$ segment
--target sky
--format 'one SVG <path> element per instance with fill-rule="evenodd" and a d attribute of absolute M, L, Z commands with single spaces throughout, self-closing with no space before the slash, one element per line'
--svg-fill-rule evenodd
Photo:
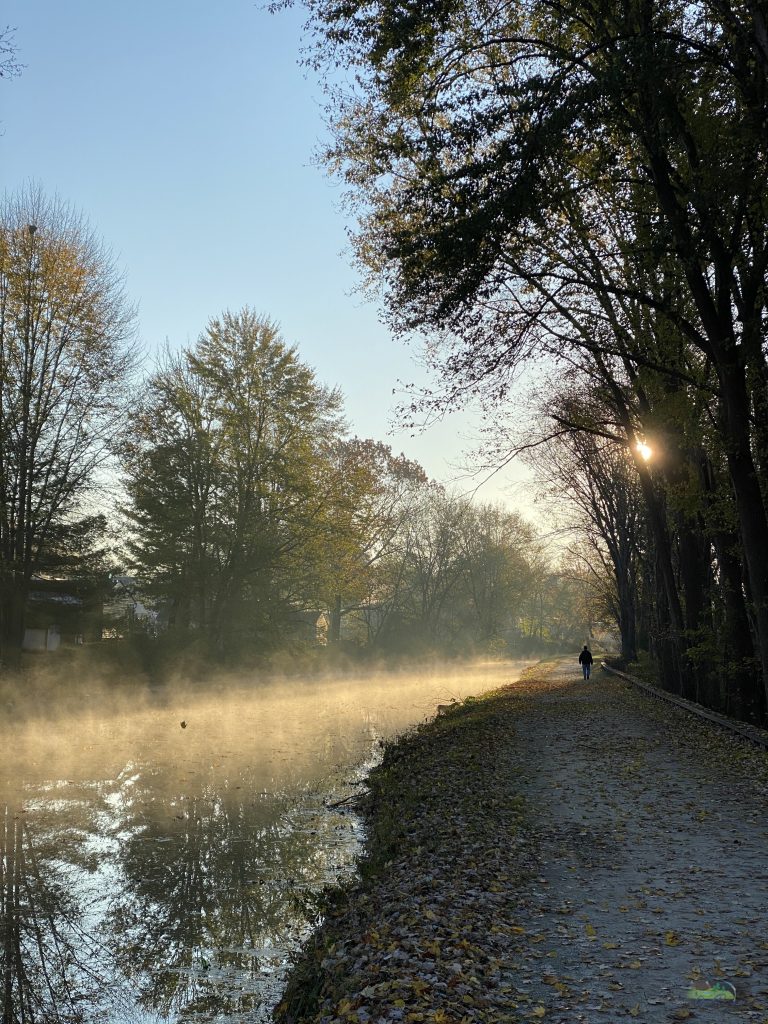
<path fill-rule="evenodd" d="M 421 464 L 430 476 L 463 492 L 475 491 L 481 500 L 502 502 L 529 514 L 530 490 L 525 472 L 515 466 L 486 482 L 466 475 L 464 454 L 477 430 L 477 415 L 454 415 L 415 436 L 396 427 L 393 410 L 407 382 L 426 383 L 414 347 L 393 340 L 379 321 L 376 305 L 361 298 L 348 247 L 340 186 L 313 159 L 325 133 L 320 84 L 299 65 L 303 17 L 300 8 L 270 15 L 258 0 L 133 0 L 129 3 L 88 0 L 3 0 L 0 27 L 12 27 L 23 74 L 0 84 L 0 186 L 10 193 L 33 181 L 81 211 L 110 248 L 124 273 L 128 296 L 138 307 L 139 338 L 150 363 L 166 342 L 173 348 L 193 343 L 212 317 L 247 306 L 279 323 L 283 337 L 314 370 L 321 383 L 341 388 L 351 434 L 383 441 Z"/>

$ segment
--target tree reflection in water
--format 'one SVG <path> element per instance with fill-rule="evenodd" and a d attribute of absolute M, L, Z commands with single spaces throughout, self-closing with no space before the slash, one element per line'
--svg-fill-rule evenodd
<path fill-rule="evenodd" d="M 156 772 L 133 778 L 131 805 L 122 827 L 125 836 L 119 855 L 121 889 L 106 919 L 114 942 L 113 956 L 123 975 L 132 981 L 140 1005 L 166 1016 L 176 1014 L 179 1020 L 240 1014 L 267 1009 L 280 996 L 277 984 L 287 953 L 287 935 L 307 929 L 307 915 L 303 892 L 316 890 L 328 881 L 335 865 L 352 859 L 350 827 L 344 816 L 323 811 L 318 797 L 315 809 L 297 793 L 272 794 L 261 800 L 244 777 L 237 789 L 210 780 L 194 794 L 167 793 Z M 273 974 L 276 986 L 264 985 Z"/>
<path fill-rule="evenodd" d="M 238 681 L 145 694 L 132 685 L 123 693 L 91 694 L 92 682 L 57 693 L 56 701 L 33 701 L 0 724 L 0 808 L 7 806 L 0 821 L 0 873 L 3 1024 L 155 1024 L 159 1021 L 266 1021 L 280 996 L 287 958 L 311 925 L 313 895 L 354 861 L 357 820 L 322 804 L 352 793 L 351 778 L 378 749 L 378 739 L 406 728 L 447 698 L 490 689 L 509 679 L 509 667 L 480 665 L 472 673 L 462 666 L 455 681 L 441 673 L 330 680 L 253 685 Z"/>
<path fill-rule="evenodd" d="M 91 944 L 80 926 L 80 908 L 55 871 L 44 850 L 39 850 L 23 811 L 6 805 L 0 825 L 0 914 L 2 925 L 3 1024 L 67 1024 L 84 1021 L 83 1003 L 95 998 L 102 980 L 88 963 Z"/>

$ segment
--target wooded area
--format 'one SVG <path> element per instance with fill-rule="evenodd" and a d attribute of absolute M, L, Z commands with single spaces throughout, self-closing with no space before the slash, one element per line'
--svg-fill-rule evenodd
<path fill-rule="evenodd" d="M 34 192 L 5 201 L 0 254 L 0 520 L 3 651 L 20 647 L 34 580 L 54 573 L 103 578 L 117 567 L 140 583 L 164 630 L 221 658 L 254 654 L 292 643 L 301 614 L 327 615 L 327 639 L 405 650 L 511 650 L 524 638 L 580 643 L 596 623 L 615 622 L 625 663 L 647 650 L 665 688 L 742 719 L 765 721 L 768 680 L 768 587 L 766 302 L 768 170 L 768 32 L 764 9 L 753 3 L 566 2 L 368 3 L 308 0 L 308 64 L 325 80 L 333 139 L 325 158 L 347 184 L 359 267 L 383 293 L 392 334 L 424 336 L 436 384 L 401 413 L 409 421 L 478 401 L 488 414 L 486 461 L 492 466 L 516 454 L 533 464 L 543 491 L 563 497 L 558 521 L 569 537 L 567 554 L 555 555 L 520 516 L 452 494 L 378 440 L 351 437 L 343 418 L 342 396 L 323 384 L 269 319 L 246 309 L 212 318 L 194 345 L 168 352 L 139 389 L 132 381 L 131 315 L 110 261 L 72 212 Z M 121 476 L 121 544 L 110 547 L 95 485 L 108 462 Z M 523 426 L 515 415 L 521 369 L 533 364 L 538 419 Z"/>
<path fill-rule="evenodd" d="M 426 333 L 439 385 L 415 409 L 445 409 L 476 396 L 502 425 L 496 453 L 547 443 L 544 475 L 571 493 L 592 550 L 592 566 L 609 574 L 625 659 L 647 643 L 666 688 L 749 720 L 765 716 L 768 675 L 768 523 L 766 516 L 766 205 L 768 201 L 768 29 L 763 5 L 723 0 L 689 3 L 534 0 L 529 4 L 443 1 L 397 4 L 308 0 L 309 64 L 325 75 L 334 139 L 325 156 L 348 185 L 348 201 L 358 217 L 357 252 L 361 266 L 386 287 L 386 310 L 393 333 Z M 552 367 L 540 396 L 544 422 L 538 436 L 510 437 L 508 412 L 517 369 L 534 359 Z"/>
<path fill-rule="evenodd" d="M 450 493 L 427 478 L 422 468 L 379 441 L 351 437 L 342 415 L 342 395 L 322 384 L 269 320 L 247 309 L 212 319 L 194 346 L 166 353 L 146 379 L 139 379 L 133 343 L 133 316 L 109 257 L 78 214 L 34 190 L 7 200 L 2 214 L 0 260 L 0 542 L 2 656 L 11 663 L 22 649 L 52 650 L 61 643 L 92 643 L 123 638 L 190 650 L 200 659 L 230 662 L 329 643 L 401 654 L 504 653 L 524 647 L 579 643 L 597 616 L 580 581 L 554 562 L 530 525 L 513 513 Z"/>

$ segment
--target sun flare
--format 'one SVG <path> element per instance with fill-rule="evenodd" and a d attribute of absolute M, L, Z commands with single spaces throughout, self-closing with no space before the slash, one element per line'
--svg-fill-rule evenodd
<path fill-rule="evenodd" d="M 646 462 L 650 460 L 653 454 L 652 448 L 643 442 L 637 442 L 636 448 L 638 452 L 642 458 Z"/>

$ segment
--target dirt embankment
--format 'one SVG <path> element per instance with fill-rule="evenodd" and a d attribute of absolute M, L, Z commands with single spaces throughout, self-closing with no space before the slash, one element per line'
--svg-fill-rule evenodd
<path fill-rule="evenodd" d="M 585 684 L 571 665 L 531 669 L 519 683 L 453 710 L 390 747 L 371 779 L 368 856 L 359 885 L 332 901 L 325 924 L 304 952 L 276 1017 L 279 1022 L 431 1022 L 435 1024 L 545 1020 L 550 1022 L 718 1020 L 724 1017 L 763 1022 L 768 1010 L 768 756 L 670 708 L 653 703 L 599 671 Z M 727 1001 L 693 998 L 720 983 L 737 998 Z"/>

